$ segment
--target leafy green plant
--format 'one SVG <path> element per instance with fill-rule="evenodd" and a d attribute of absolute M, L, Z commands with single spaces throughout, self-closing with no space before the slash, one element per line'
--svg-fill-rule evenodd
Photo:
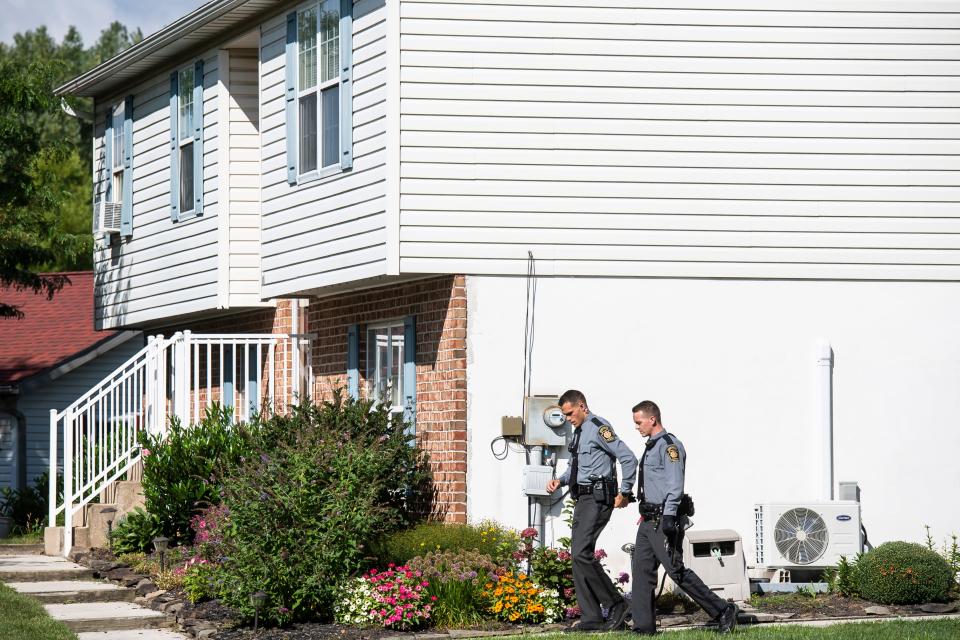
<path fill-rule="evenodd" d="M 937 553 L 918 544 L 897 541 L 885 543 L 862 555 L 856 564 L 857 586 L 862 598 L 884 604 L 910 604 L 945 600 L 954 584 L 954 574 L 948 563 Z"/>
<path fill-rule="evenodd" d="M 937 549 L 930 531 L 930 527 L 925 524 L 927 544 L 928 549 L 938 552 L 946 561 L 953 571 L 954 579 L 954 584 L 953 588 L 956 592 L 960 586 L 960 547 L 957 534 L 950 535 L 950 542 L 944 541 L 942 546 L 939 550 Z"/>
<path fill-rule="evenodd" d="M 291 416 L 273 416 L 251 430 L 251 440 L 257 444 L 257 453 L 228 466 L 220 477 L 224 504 L 229 510 L 229 525 L 224 529 L 221 601 L 237 610 L 243 618 L 252 620 L 254 611 L 249 601 L 249 594 L 262 589 L 268 597 L 260 612 L 261 620 L 281 624 L 308 618 L 330 619 L 336 585 L 368 565 L 367 542 L 377 535 L 409 526 L 429 511 L 432 488 L 427 458 L 399 420 L 390 421 L 386 407 L 373 408 L 371 402 L 345 399 L 339 393 L 331 400 L 318 405 L 308 403 L 293 408 Z"/>
<path fill-rule="evenodd" d="M 427 595 L 434 597 L 432 616 L 435 626 L 444 627 L 461 627 L 477 624 L 485 617 L 480 597 L 483 585 L 494 576 L 500 568 L 489 555 L 473 550 L 449 551 L 431 552 L 412 559 L 406 565 L 412 570 L 420 572 L 429 583 L 426 589 Z"/>
<path fill-rule="evenodd" d="M 861 554 L 858 554 L 852 561 L 848 560 L 845 556 L 841 556 L 836 568 L 832 569 L 827 575 L 827 580 L 829 591 L 842 597 L 855 597 L 859 595 L 856 583 L 856 566 Z"/>
<path fill-rule="evenodd" d="M 207 408 L 204 418 L 193 426 L 182 426 L 176 419 L 172 420 L 167 434 L 151 434 L 142 431 L 139 438 L 143 459 L 143 485 L 146 509 L 158 517 L 164 535 L 171 539 L 171 544 L 190 544 L 194 535 L 190 525 L 191 518 L 201 509 L 220 502 L 217 486 L 212 481 L 215 472 L 250 455 L 253 443 L 246 428 L 232 425 L 232 409 L 214 405 Z"/>
<path fill-rule="evenodd" d="M 112 532 L 112 548 L 115 553 L 120 554 L 146 551 L 152 549 L 152 540 L 163 533 L 162 524 L 157 516 L 138 507 L 118 520 Z"/>
<path fill-rule="evenodd" d="M 203 600 L 211 599 L 216 596 L 217 589 L 218 565 L 207 562 L 197 562 L 186 566 L 181 572 L 183 580 L 183 589 L 189 601 L 194 604 Z"/>
<path fill-rule="evenodd" d="M 429 522 L 385 536 L 375 544 L 374 552 L 382 563 L 393 562 L 397 564 L 403 564 L 415 557 L 424 555 L 428 552 L 474 550 L 489 556 L 500 566 L 512 566 L 514 562 L 513 554 L 519 549 L 520 537 L 516 532 L 493 521 L 483 521 L 476 524 L 468 524 Z"/>
<path fill-rule="evenodd" d="M 48 514 L 48 496 L 49 482 L 48 473 L 44 472 L 34 480 L 33 484 L 20 489 L 13 489 L 9 487 L 0 487 L 0 514 L 9 517 L 13 520 L 12 534 L 31 534 L 42 533 Z M 62 499 L 62 475 L 58 475 L 58 497 Z"/>

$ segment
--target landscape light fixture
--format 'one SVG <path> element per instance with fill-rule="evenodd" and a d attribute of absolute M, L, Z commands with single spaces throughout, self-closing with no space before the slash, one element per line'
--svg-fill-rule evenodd
<path fill-rule="evenodd" d="M 255 612 L 254 629 L 254 633 L 256 633 L 258 626 L 258 622 L 259 612 L 266 600 L 267 595 L 263 590 L 258 590 L 249 596 L 251 605 L 254 607 Z"/>
<path fill-rule="evenodd" d="M 153 539 L 154 548 L 160 555 L 160 559 L 161 571 L 165 571 L 165 553 L 168 547 L 169 539 L 163 536 L 158 536 Z"/>
<path fill-rule="evenodd" d="M 102 510 L 101 513 L 107 515 L 108 517 L 107 521 L 106 521 L 108 529 L 108 546 L 110 551 L 113 552 L 112 529 L 113 519 L 116 512 L 116 508 L 109 507 Z"/>
<path fill-rule="evenodd" d="M 635 547 L 635 543 L 627 543 L 621 546 L 621 550 L 623 551 L 632 557 Z"/>

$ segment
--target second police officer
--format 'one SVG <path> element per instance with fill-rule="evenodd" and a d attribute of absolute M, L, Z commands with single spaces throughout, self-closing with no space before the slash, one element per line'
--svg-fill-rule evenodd
<path fill-rule="evenodd" d="M 637 487 L 641 518 L 638 528 L 632 560 L 633 586 L 631 606 L 634 632 L 647 635 L 656 634 L 655 597 L 658 566 L 662 564 L 673 581 L 714 619 L 721 633 L 731 632 L 736 626 L 738 609 L 735 604 L 726 602 L 713 593 L 694 572 L 684 567 L 681 553 L 683 532 L 688 516 L 692 514 L 692 501 L 683 493 L 686 457 L 682 443 L 662 427 L 659 407 L 653 401 L 643 401 L 633 408 L 633 418 L 640 435 L 648 438 L 641 460 Z"/>
<path fill-rule="evenodd" d="M 617 437 L 609 422 L 589 412 L 585 396 L 578 390 L 569 390 L 559 398 L 558 403 L 566 419 L 574 427 L 574 437 L 569 449 L 571 453 L 570 465 L 559 479 L 551 479 L 546 487 L 551 493 L 561 486 L 570 486 L 571 497 L 576 501 L 573 516 L 571 550 L 575 591 L 582 614 L 581 623 L 570 630 L 579 631 L 595 631 L 623 629 L 628 612 L 628 606 L 594 554 L 598 537 L 610 519 L 613 509 L 625 507 L 632 499 L 632 491 L 637 465 L 637 458 L 625 443 Z M 618 487 L 616 480 L 616 463 L 618 459 L 623 469 L 623 478 Z M 608 618 L 604 619 L 601 607 L 609 609 Z"/>

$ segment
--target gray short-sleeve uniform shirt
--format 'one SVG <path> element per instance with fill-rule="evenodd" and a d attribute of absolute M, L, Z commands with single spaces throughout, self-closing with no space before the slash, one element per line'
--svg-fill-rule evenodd
<path fill-rule="evenodd" d="M 671 445 L 664 436 L 668 435 L 666 431 L 662 431 L 648 440 L 646 452 L 642 457 L 643 465 L 643 484 L 644 500 L 648 503 L 663 504 L 663 515 L 676 515 L 684 487 L 685 465 L 686 455 L 682 443 L 670 433 Z"/>
<path fill-rule="evenodd" d="M 620 484 L 620 493 L 626 493 L 632 490 L 635 480 L 638 461 L 632 451 L 616 434 L 608 421 L 590 413 L 579 428 L 581 431 L 578 449 L 578 483 L 587 484 L 591 475 L 602 477 L 613 477 L 615 473 L 614 457 L 619 461 L 623 470 L 623 477 Z M 566 486 L 569 481 L 570 471 L 569 467 L 559 478 L 561 485 Z"/>

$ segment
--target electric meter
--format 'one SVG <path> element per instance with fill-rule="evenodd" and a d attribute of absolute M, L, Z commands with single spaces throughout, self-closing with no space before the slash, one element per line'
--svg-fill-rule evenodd
<path fill-rule="evenodd" d="M 554 405 L 545 409 L 543 413 L 543 419 L 547 426 L 555 429 L 562 427 L 566 419 L 559 406 Z"/>

